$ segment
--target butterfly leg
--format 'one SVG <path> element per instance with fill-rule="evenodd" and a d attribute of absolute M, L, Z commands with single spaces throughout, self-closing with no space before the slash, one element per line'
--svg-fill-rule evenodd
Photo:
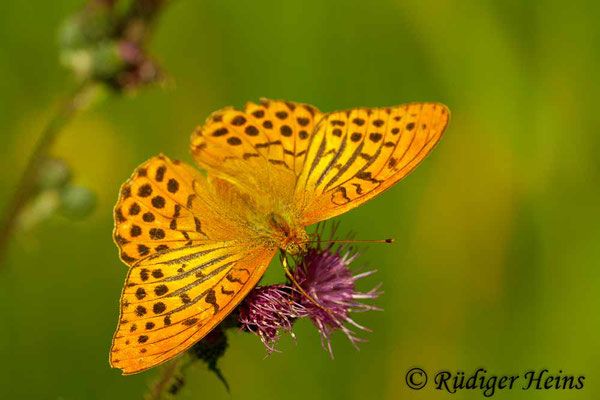
<path fill-rule="evenodd" d="M 335 319 L 335 317 L 330 309 L 323 306 L 305 291 L 299 284 L 296 280 L 291 272 L 287 263 L 287 258 L 284 252 L 282 261 L 282 265 L 285 271 L 286 275 L 290 280 L 295 287 L 300 293 L 306 297 L 314 304 L 329 314 Z"/>

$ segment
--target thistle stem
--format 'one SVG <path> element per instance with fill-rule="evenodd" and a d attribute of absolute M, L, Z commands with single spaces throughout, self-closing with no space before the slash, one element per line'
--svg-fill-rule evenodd
<path fill-rule="evenodd" d="M 175 360 L 168 364 L 164 366 L 162 372 L 145 397 L 146 400 L 159 400 L 163 399 L 167 392 L 173 384 L 177 373 L 180 366 L 181 358 L 179 360 Z"/>
<path fill-rule="evenodd" d="M 3 261 L 8 244 L 17 224 L 20 213 L 35 193 L 37 178 L 40 168 L 59 134 L 77 112 L 86 106 L 90 99 L 90 92 L 95 89 L 95 85 L 101 83 L 101 79 L 91 76 L 75 89 L 65 100 L 45 127 L 32 152 L 28 159 L 24 172 L 17 184 L 15 192 L 7 207 L 4 216 L 0 221 L 0 268 L 4 265 Z M 129 9 L 120 19 L 116 31 L 106 38 L 113 41 L 127 41 L 141 46 L 147 41 L 158 15 L 171 0 L 134 0 L 129 2 Z M 88 9 L 98 5 L 103 5 L 112 10 L 115 4 L 116 0 L 87 0 Z M 127 89 L 126 84 L 122 82 L 108 80 L 119 91 Z M 153 80 L 144 80 L 138 77 L 137 85 L 148 83 L 159 78 L 154 77 Z"/>
<path fill-rule="evenodd" d="M 19 214 L 35 192 L 36 183 L 40 167 L 47 156 L 58 135 L 78 111 L 87 104 L 86 95 L 92 84 L 83 84 L 76 89 L 71 95 L 66 98 L 50 121 L 46 125 L 34 148 L 33 152 L 30 155 L 25 168 L 20 179 L 17 183 L 17 188 L 6 210 L 0 229 L 0 268 L 2 268 L 4 255 L 11 235 L 15 229 Z"/>

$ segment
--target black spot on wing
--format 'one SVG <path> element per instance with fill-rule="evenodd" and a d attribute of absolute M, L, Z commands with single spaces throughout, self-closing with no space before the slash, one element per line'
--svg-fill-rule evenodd
<path fill-rule="evenodd" d="M 160 166 L 162 167 L 157 168 L 155 176 L 155 180 L 159 182 L 162 182 L 163 179 L 166 171 L 166 167 L 164 166 Z"/>
<path fill-rule="evenodd" d="M 205 299 L 205 302 L 213 306 L 214 308 L 214 314 L 215 316 L 218 312 L 220 308 L 216 298 L 215 290 L 211 289 L 207 292 Z"/>

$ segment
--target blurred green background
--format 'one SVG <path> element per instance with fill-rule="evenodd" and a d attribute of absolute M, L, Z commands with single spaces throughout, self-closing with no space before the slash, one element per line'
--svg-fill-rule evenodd
<path fill-rule="evenodd" d="M 321 348 L 317 332 L 308 322 L 296 325 L 297 343 L 285 336 L 279 347 L 285 352 L 264 359 L 265 349 L 255 336 L 233 333 L 221 366 L 232 387 L 230 396 L 215 377 L 199 364 L 178 398 L 310 399 L 482 399 L 480 390 L 448 394 L 429 387 L 417 392 L 405 387 L 405 371 L 419 365 L 432 375 L 439 370 L 472 372 L 480 366 L 495 374 L 516 374 L 543 369 L 586 377 L 584 390 L 500 391 L 493 398 L 554 399 L 595 399 L 600 397 L 600 211 L 600 115 L 597 95 L 600 91 L 600 9 L 593 1 L 447 0 L 297 1 L 177 0 L 161 16 L 151 48 L 174 82 L 168 89 L 150 88 L 133 97 L 112 97 L 78 116 L 60 137 L 52 153 L 67 160 L 75 171 L 75 181 L 96 191 L 99 204 L 91 217 L 77 223 L 58 216 L 13 239 L 0 275 L 0 398 L 69 399 L 140 399 L 157 370 L 125 378 L 108 366 L 108 350 L 117 319 L 119 293 L 126 273 L 111 238 L 113 205 L 120 185 L 138 164 L 158 153 L 190 161 L 189 134 L 211 111 L 263 97 L 309 102 L 326 111 L 357 106 L 383 106 L 415 101 L 440 101 L 451 107 L 452 121 L 441 144 L 416 171 L 387 193 L 341 218 L 342 230 L 354 230 L 360 239 L 396 237 L 396 245 L 364 248 L 358 263 L 379 269 L 379 274 L 360 283 L 363 290 L 382 280 L 385 293 L 377 302 L 385 311 L 356 315 L 357 321 L 374 330 L 358 353 L 340 332 L 333 337 L 335 361 Z M 0 2 L 0 32 L 3 48 L 0 54 L 0 206 L 5 206 L 38 135 L 73 80 L 58 60 L 57 29 L 65 17 L 82 7 L 82 0 Z"/>

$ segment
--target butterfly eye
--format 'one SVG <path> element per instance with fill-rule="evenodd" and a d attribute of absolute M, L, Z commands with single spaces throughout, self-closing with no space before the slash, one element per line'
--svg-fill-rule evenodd
<path fill-rule="evenodd" d="M 291 242 L 287 244 L 284 250 L 285 250 L 285 252 L 290 254 L 291 255 L 295 255 L 299 253 L 300 252 L 300 248 L 298 244 L 294 242 Z"/>

